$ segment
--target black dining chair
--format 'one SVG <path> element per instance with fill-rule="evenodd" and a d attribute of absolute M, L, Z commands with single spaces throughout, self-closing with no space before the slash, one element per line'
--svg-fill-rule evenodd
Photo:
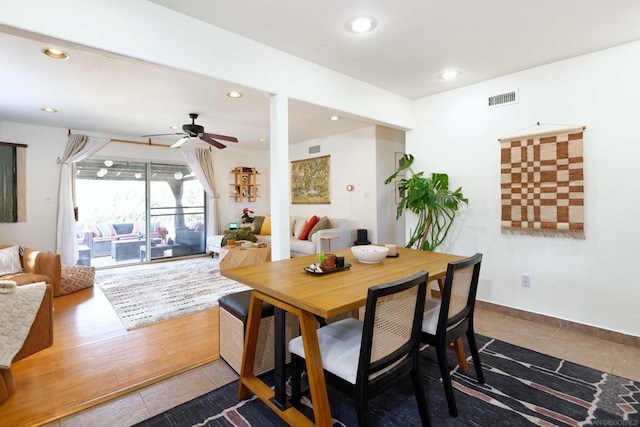
<path fill-rule="evenodd" d="M 448 344 L 453 343 L 461 337 L 466 336 L 479 383 L 484 384 L 484 378 L 474 333 L 473 319 L 477 289 L 482 258 L 482 254 L 479 253 L 471 257 L 455 262 L 449 263 L 442 292 L 441 301 L 437 301 L 430 298 L 426 299 L 422 325 L 421 341 L 435 347 L 450 415 L 456 418 L 458 413 L 455 401 L 446 351 Z"/>
<path fill-rule="evenodd" d="M 359 427 L 370 425 L 368 403 L 370 398 L 387 389 L 392 382 L 410 374 L 422 424 L 430 427 L 430 420 L 419 365 L 420 332 L 426 294 L 427 272 L 423 271 L 401 280 L 369 288 L 363 322 L 352 317 L 318 328 L 317 333 L 323 366 L 328 383 L 334 384 L 339 390 L 347 392 L 355 401 Z M 301 393 L 301 377 L 304 366 L 304 350 L 301 336 L 290 341 L 289 348 L 292 356 L 293 370 L 291 384 L 293 405 L 300 406 Z"/>

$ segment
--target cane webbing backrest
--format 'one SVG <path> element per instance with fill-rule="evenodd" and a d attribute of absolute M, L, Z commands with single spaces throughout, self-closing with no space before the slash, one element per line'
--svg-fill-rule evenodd
<path fill-rule="evenodd" d="M 373 332 L 370 362 L 375 362 L 389 355 L 409 341 L 411 337 L 418 292 L 418 286 L 396 293 L 385 296 L 379 297 L 377 301 Z"/>
<path fill-rule="evenodd" d="M 454 270 L 452 282 L 451 294 L 449 304 L 448 318 L 450 319 L 454 317 L 464 310 L 467 306 L 470 293 L 470 289 L 472 284 L 474 269 L 474 265 L 468 265 L 466 267 Z"/>

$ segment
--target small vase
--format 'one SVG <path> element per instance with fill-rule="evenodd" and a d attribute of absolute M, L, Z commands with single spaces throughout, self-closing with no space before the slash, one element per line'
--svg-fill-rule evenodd
<path fill-rule="evenodd" d="M 254 223 L 249 223 L 243 222 L 242 224 L 242 228 L 250 228 L 253 232 L 254 230 Z"/>

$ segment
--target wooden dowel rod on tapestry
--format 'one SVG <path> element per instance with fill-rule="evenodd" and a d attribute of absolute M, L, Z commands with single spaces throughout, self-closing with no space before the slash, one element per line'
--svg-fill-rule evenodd
<path fill-rule="evenodd" d="M 498 138 L 497 141 L 501 142 L 513 140 L 519 140 L 524 139 L 535 136 L 536 137 L 559 134 L 567 133 L 571 133 L 585 130 L 586 126 L 577 125 L 573 126 L 567 125 L 562 125 L 546 124 L 552 126 L 566 126 L 563 128 L 557 128 L 545 130 L 541 130 L 539 129 L 533 130 L 528 133 L 525 132 L 519 133 L 531 127 L 536 127 L 539 125 L 534 125 L 511 133 L 505 136 Z"/>

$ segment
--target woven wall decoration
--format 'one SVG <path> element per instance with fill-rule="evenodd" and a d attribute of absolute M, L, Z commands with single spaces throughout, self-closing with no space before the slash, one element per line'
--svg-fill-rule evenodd
<path fill-rule="evenodd" d="M 499 139 L 501 146 L 501 228 L 503 233 L 567 237 L 584 239 L 584 190 L 583 167 L 583 127 L 578 127 L 515 137 L 507 137 Z"/>

